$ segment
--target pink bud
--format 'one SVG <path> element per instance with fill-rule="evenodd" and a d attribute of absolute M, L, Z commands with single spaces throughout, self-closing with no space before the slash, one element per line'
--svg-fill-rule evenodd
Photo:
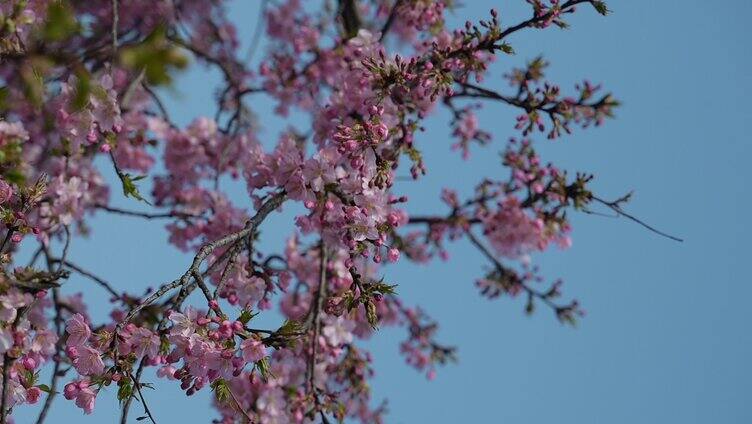
<path fill-rule="evenodd" d="M 22 360 L 22 364 L 25 369 L 31 371 L 35 369 L 37 364 L 36 365 L 36 361 L 32 358 L 27 356 Z"/>

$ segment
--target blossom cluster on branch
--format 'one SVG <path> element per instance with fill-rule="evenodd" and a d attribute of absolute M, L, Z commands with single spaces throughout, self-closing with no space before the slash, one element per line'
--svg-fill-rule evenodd
<path fill-rule="evenodd" d="M 5 424 L 20 405 L 41 403 L 37 424 L 44 422 L 58 394 L 91 414 L 101 390 L 115 390 L 122 404 L 121 423 L 127 422 L 134 399 L 141 403 L 142 418 L 154 421 L 142 375 L 148 367 L 190 396 L 201 390 L 213 390 L 219 423 L 289 423 L 345 421 L 382 422 L 386 408 L 371 394 L 372 357 L 359 341 L 371 337 L 380 326 L 401 326 L 407 335 L 399 347 L 409 365 L 434 378 L 438 366 L 455 359 L 455 349 L 436 340 L 438 326 L 424 310 L 399 297 L 387 264 L 403 260 L 425 263 L 436 257 L 448 260 L 451 240 L 467 239 L 490 264 L 475 283 L 485 297 L 525 295 L 528 313 L 538 304 L 550 307 L 560 321 L 572 323 L 583 313 L 576 301 L 561 302 L 560 281 L 545 286 L 530 257 L 555 245 L 567 248 L 572 231 L 567 214 L 598 203 L 630 218 L 621 208 L 625 199 L 605 203 L 588 189 L 591 175 L 571 175 L 537 155 L 532 137 L 541 131 L 551 140 L 608 119 L 619 102 L 590 82 L 579 83 L 569 95 L 545 77 L 546 62 L 540 58 L 507 73 L 510 95 L 483 85 L 493 60 L 513 54 L 509 36 L 520 31 L 566 26 L 565 17 L 582 9 L 607 14 L 601 0 L 530 0 L 530 18 L 511 23 L 493 9 L 485 20 L 452 30 L 444 18 L 455 2 L 447 0 L 343 0 L 312 5 L 298 0 L 263 2 L 264 55 L 255 63 L 246 56 L 224 1 L 184 0 L 11 0 L 0 3 L 0 215 L 3 221 L 0 278 L 1 421 Z M 77 238 L 91 233 L 86 223 L 95 213 L 165 220 L 171 245 L 196 256 L 183 274 L 141 296 L 124 291 L 70 261 L 67 253 Z M 425 120 L 438 108 L 447 108 L 452 114 L 446 147 L 459 149 L 468 161 L 474 144 L 502 143 L 504 178 L 485 177 L 465 199 L 449 186 L 441 193 L 445 215 L 424 215 L 400 190 L 397 173 L 407 169 L 415 181 L 431 170 L 421 152 L 430 146 L 421 136 Z M 221 71 L 215 117 L 197 117 L 185 128 L 173 123 L 156 90 L 192 60 Z M 306 210 L 291 222 L 284 252 L 264 252 L 256 246 L 266 216 L 293 202 Z M 309 117 L 270 140 L 261 140 L 250 97 L 266 95 L 281 118 L 293 112 Z M 87 279 L 111 295 L 111 311 L 108 322 L 94 322 L 87 312 L 86 297 L 61 289 L 73 275 Z M 515 107 L 520 115 L 509 127 L 519 133 L 504 143 L 482 129 L 475 111 L 489 105 Z M 110 207 L 111 198 L 123 195 L 150 204 L 154 212 L 138 212 Z M 257 316 L 274 308 L 286 318 L 275 328 L 257 328 Z M 224 181 L 243 181 L 249 197 L 230 199 Z M 19 264 L 16 257 L 22 243 L 35 253 L 30 264 Z M 148 177 L 154 181 L 152 193 L 139 191 L 140 181 Z M 202 309 L 185 304 L 190 296 L 201 298 Z M 52 370 L 50 381 L 40 381 L 44 368 Z M 121 184 L 111 188 L 106 174 Z"/>

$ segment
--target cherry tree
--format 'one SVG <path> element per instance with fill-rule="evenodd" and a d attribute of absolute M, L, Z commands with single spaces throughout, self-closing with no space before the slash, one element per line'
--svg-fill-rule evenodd
<path fill-rule="evenodd" d="M 388 264 L 400 261 L 423 263 L 449 259 L 450 241 L 466 238 L 489 263 L 474 282 L 482 296 L 520 298 L 529 314 L 539 305 L 570 325 L 584 314 L 576 300 L 562 300 L 560 281 L 546 283 L 529 259 L 533 253 L 570 245 L 569 214 L 604 208 L 658 232 L 623 209 L 629 197 L 606 201 L 588 188 L 593 175 L 568 172 L 538 156 L 533 138 L 554 140 L 611 118 L 618 101 L 587 80 L 565 90 L 545 77 L 547 63 L 542 57 L 508 70 L 502 82 L 486 76 L 490 63 L 514 54 L 510 34 L 567 27 L 566 18 L 573 13 L 608 14 L 600 0 L 528 0 L 529 19 L 509 23 L 503 11 L 490 10 L 486 19 L 454 29 L 445 24 L 445 14 L 454 7 L 452 0 L 259 1 L 264 23 L 250 42 L 256 61 L 242 48 L 224 0 L 8 0 L 0 3 L 0 212 L 3 222 L 0 277 L 0 358 L 2 362 L 1 423 L 12 422 L 12 413 L 24 404 L 38 405 L 38 424 L 51 417 L 54 400 L 74 402 L 85 414 L 91 413 L 102 389 L 115 390 L 123 408 L 112 417 L 154 420 L 142 375 L 147 368 L 155 369 L 160 385 L 179 385 L 188 397 L 201 390 L 213 390 L 217 421 L 222 423 L 383 422 L 384 406 L 371 396 L 372 357 L 360 342 L 384 326 L 400 326 L 406 331 L 399 348 L 408 364 L 433 379 L 438 367 L 456 358 L 455 348 L 436 339 L 437 325 L 414 299 L 402 299 Z M 163 221 L 172 246 L 195 255 L 182 274 L 146 293 L 130 293 L 70 261 L 68 249 L 88 233 L 87 220 L 102 213 Z M 432 168 L 421 154 L 424 149 L 453 149 L 470 163 L 478 147 L 501 148 L 504 171 L 478 181 L 473 192 L 460 194 L 449 186 L 441 194 L 445 212 L 427 214 L 400 192 L 399 171 L 417 181 Z M 194 62 L 217 69 L 222 76 L 214 117 L 196 117 L 186 128 L 174 124 L 158 87 L 170 84 L 176 72 Z M 303 205 L 285 235 L 285 251 L 261 251 L 257 242 L 266 218 L 293 204 Z M 110 321 L 93 322 L 86 309 L 87 296 L 60 290 L 71 278 L 85 279 L 110 294 Z M 280 118 L 290 119 L 290 128 L 262 141 L 251 98 L 267 95 Z M 479 107 L 511 107 L 519 112 L 507 135 L 491 134 L 480 127 L 475 113 Z M 422 139 L 424 120 L 441 107 L 451 112 L 446 142 Z M 120 195 L 149 205 L 149 212 L 112 207 L 110 201 Z M 248 189 L 246 198 L 230 198 L 224 180 L 239 180 Z M 285 317 L 274 328 L 259 328 L 257 316 L 272 312 Z M 30 263 L 18 263 L 20 246 L 33 252 Z M 143 192 L 143 178 L 153 181 L 152 193 Z"/>

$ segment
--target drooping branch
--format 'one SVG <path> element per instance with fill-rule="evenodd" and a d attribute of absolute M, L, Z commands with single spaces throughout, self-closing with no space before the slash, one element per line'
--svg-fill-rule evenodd
<path fill-rule="evenodd" d="M 532 310 L 532 299 L 537 299 L 541 301 L 552 309 L 560 320 L 565 320 L 574 323 L 572 314 L 577 308 L 577 302 L 575 301 L 568 305 L 560 305 L 552 301 L 551 298 L 555 291 L 541 292 L 531 287 L 518 277 L 515 272 L 504 266 L 477 237 L 473 234 L 472 230 L 468 229 L 466 234 L 471 243 L 490 261 L 502 279 L 508 279 L 510 284 L 514 287 L 522 289 L 528 295 L 528 310 Z"/>
<path fill-rule="evenodd" d="M 173 211 L 161 213 L 154 213 L 134 211 L 103 205 L 98 205 L 97 208 L 111 213 L 126 216 L 137 217 L 150 220 L 155 219 L 169 219 L 173 218 L 186 219 L 186 220 L 191 219 L 202 218 L 201 215 L 190 214 L 177 211 Z"/>

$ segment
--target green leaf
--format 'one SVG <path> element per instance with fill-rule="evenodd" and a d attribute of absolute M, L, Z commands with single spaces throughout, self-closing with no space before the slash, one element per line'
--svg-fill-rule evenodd
<path fill-rule="evenodd" d="M 132 396 L 133 392 L 133 387 L 130 379 L 125 379 L 127 380 L 122 380 L 118 391 L 117 397 L 120 402 L 124 402 Z"/>
<path fill-rule="evenodd" d="M 600 1 L 594 1 L 591 3 L 598 13 L 604 16 L 605 16 L 610 12 L 605 3 L 606 2 Z"/>
<path fill-rule="evenodd" d="M 266 381 L 271 377 L 275 377 L 271 372 L 270 368 L 269 357 L 265 357 L 256 363 L 256 367 L 257 367 L 260 373 L 263 380 Z"/>
<path fill-rule="evenodd" d="M 231 397 L 231 393 L 226 381 L 223 379 L 219 379 L 214 381 L 211 385 L 211 387 L 215 394 L 216 399 L 220 404 L 224 404 L 230 401 Z"/>
<path fill-rule="evenodd" d="M 297 321 L 291 320 L 286 320 L 284 324 L 276 331 L 276 333 L 283 336 L 287 336 L 294 335 L 298 333 L 302 332 L 303 328 L 302 324 Z"/>
<path fill-rule="evenodd" d="M 42 59 L 37 58 L 38 60 L 31 60 L 23 65 L 21 73 L 21 77 L 23 90 L 26 97 L 29 102 L 36 107 L 40 107 L 43 101 L 45 92 L 44 73 L 49 63 Z"/>
<path fill-rule="evenodd" d="M 44 392 L 49 393 L 53 393 L 52 389 L 47 385 L 45 384 L 42 384 L 35 386 Z M 56 391 L 55 393 L 57 393 Z"/>
<path fill-rule="evenodd" d="M 505 42 L 498 46 L 498 49 L 507 54 L 513 55 L 515 52 L 512 46 L 509 44 Z"/>
<path fill-rule="evenodd" d="M 43 38 L 48 41 L 61 41 L 70 37 L 79 31 L 80 26 L 76 20 L 73 12 L 67 2 L 60 1 L 58 2 L 52 2 L 48 8 L 44 27 L 42 31 Z"/>
<path fill-rule="evenodd" d="M 84 68 L 77 70 L 76 75 L 77 77 L 75 90 L 75 94 L 72 100 L 72 106 L 74 111 L 79 111 L 86 107 L 89 103 L 89 96 L 91 92 L 91 80 L 89 72 Z"/>
<path fill-rule="evenodd" d="M 135 182 L 136 182 L 147 177 L 145 175 L 139 176 L 132 176 L 127 173 L 121 173 L 120 177 L 124 194 L 127 197 L 132 197 L 140 201 L 150 204 L 151 203 L 141 195 Z"/>
<path fill-rule="evenodd" d="M 143 71 L 148 82 L 153 85 L 168 84 L 172 81 L 170 73 L 173 69 L 184 69 L 188 64 L 188 58 L 182 53 L 181 49 L 167 39 L 166 34 L 166 30 L 164 26 L 160 26 L 154 31 L 140 44 L 122 49 L 120 56 L 123 65 L 139 72 Z"/>
<path fill-rule="evenodd" d="M 369 323 L 375 331 L 378 327 L 378 317 L 375 303 L 369 299 L 366 304 L 366 316 Z"/>
<path fill-rule="evenodd" d="M 392 295 L 396 294 L 395 288 L 398 286 L 395 284 L 390 284 L 384 283 L 383 278 L 377 282 L 374 282 L 367 286 L 367 290 L 372 293 L 378 293 L 384 295 Z"/>
<path fill-rule="evenodd" d="M 0 87 L 0 112 L 5 111 L 8 109 L 7 98 L 8 100 L 9 90 L 7 86 L 2 86 L 4 87 Z"/>
<path fill-rule="evenodd" d="M 246 324 L 257 315 L 258 315 L 258 313 L 254 313 L 249 309 L 244 309 L 238 319 L 241 323 L 245 325 Z"/>

